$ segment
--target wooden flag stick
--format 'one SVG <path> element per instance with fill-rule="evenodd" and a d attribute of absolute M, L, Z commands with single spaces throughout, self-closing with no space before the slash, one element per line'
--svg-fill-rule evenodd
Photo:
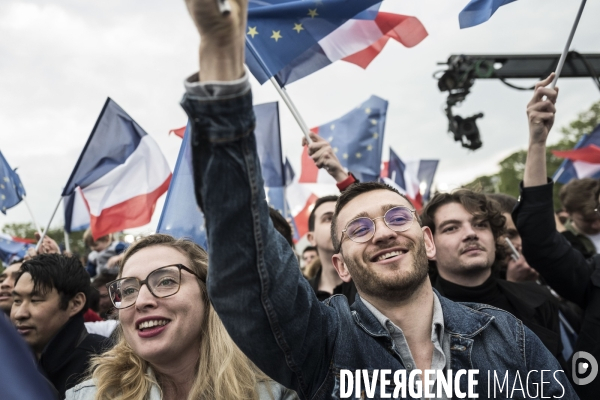
<path fill-rule="evenodd" d="M 555 73 L 555 77 L 550 86 L 552 89 L 555 87 L 562 70 L 573 39 L 574 35 L 576 31 L 585 6 L 587 0 L 582 0 L 579 10 L 574 23 L 568 39 L 562 54 L 559 60 Z"/>

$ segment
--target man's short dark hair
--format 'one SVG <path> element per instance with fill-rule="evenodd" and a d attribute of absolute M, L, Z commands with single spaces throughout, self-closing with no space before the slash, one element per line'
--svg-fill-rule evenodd
<path fill-rule="evenodd" d="M 60 308 L 64 310 L 68 307 L 69 302 L 76 294 L 80 292 L 84 293 L 87 300 L 90 290 L 90 277 L 78 259 L 74 257 L 68 257 L 57 254 L 42 254 L 24 262 L 20 268 L 15 284 L 24 273 L 30 273 L 34 286 L 33 291 L 41 293 L 46 293 L 55 288 L 60 296 Z M 80 311 L 83 313 L 87 310 L 87 306 Z"/>
<path fill-rule="evenodd" d="M 275 229 L 283 236 L 292 248 L 294 247 L 292 230 L 288 221 L 275 209 L 269 206 L 270 217 Z"/>
<path fill-rule="evenodd" d="M 495 240 L 506 233 L 505 228 L 506 219 L 502 214 L 499 204 L 494 200 L 489 198 L 484 194 L 467 189 L 460 189 L 450 193 L 438 193 L 424 208 L 421 215 L 424 225 L 429 227 L 435 235 L 435 227 L 434 218 L 437 211 L 441 206 L 453 203 L 457 203 L 463 206 L 465 210 L 475 217 L 479 221 L 485 221 L 489 223 Z"/>
<path fill-rule="evenodd" d="M 559 195 L 561 203 L 564 209 L 570 214 L 575 212 L 579 212 L 583 215 L 594 215 L 594 210 L 598 204 L 598 197 L 600 193 L 600 180 L 589 178 L 584 178 L 582 179 L 573 179 L 561 188 Z"/>
<path fill-rule="evenodd" d="M 327 195 L 329 196 L 324 196 L 317 199 L 313 207 L 309 216 L 308 223 L 308 230 L 313 233 L 315 226 L 315 220 L 316 216 L 315 215 L 316 211 L 322 204 L 330 202 L 337 202 L 339 196 L 335 195 Z"/>
<path fill-rule="evenodd" d="M 337 219 L 342 209 L 352 200 L 358 196 L 365 193 L 376 190 L 387 190 L 395 193 L 402 197 L 411 205 L 412 209 L 416 209 L 411 201 L 411 200 L 394 188 L 383 183 L 377 182 L 359 182 L 353 184 L 344 190 L 337 201 L 331 227 L 331 237 L 334 250 L 339 248 L 340 243 L 337 237 Z M 421 221 L 418 215 L 415 212 L 415 217 L 420 226 L 421 225 Z"/>
<path fill-rule="evenodd" d="M 499 204 L 501 212 L 511 214 L 513 210 L 516 206 L 518 204 L 518 200 L 514 197 L 507 194 L 501 193 L 495 193 L 491 194 L 486 194 L 486 196 L 494 200 Z"/>
<path fill-rule="evenodd" d="M 309 246 L 311 245 L 307 246 L 306 246 L 302 252 L 302 254 L 303 254 L 309 251 L 313 251 L 317 252 L 317 248 L 314 246 Z"/>

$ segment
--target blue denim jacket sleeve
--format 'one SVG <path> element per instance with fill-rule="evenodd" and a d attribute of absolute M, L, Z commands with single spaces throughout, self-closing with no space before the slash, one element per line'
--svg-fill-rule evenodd
<path fill-rule="evenodd" d="M 290 246 L 274 228 L 270 220 L 253 130 L 255 123 L 250 89 L 237 96 L 210 100 L 188 92 L 181 102 L 192 124 L 192 153 L 196 198 L 205 215 L 209 254 L 208 292 L 212 303 L 232 338 L 241 349 L 260 369 L 281 384 L 297 391 L 301 398 L 310 398 L 324 381 L 329 370 L 339 319 L 333 309 L 318 301 L 311 288 L 300 272 L 298 262 Z"/>
<path fill-rule="evenodd" d="M 562 368 L 556 359 L 548 350 L 538 337 L 528 328 L 523 325 L 525 341 L 524 340 L 526 369 L 531 376 L 521 377 L 523 381 L 523 388 L 527 390 L 528 398 L 555 398 L 575 400 L 579 398 L 568 379 L 566 373 Z M 516 393 L 522 394 L 517 388 Z M 518 386 L 516 383 L 513 388 Z"/>

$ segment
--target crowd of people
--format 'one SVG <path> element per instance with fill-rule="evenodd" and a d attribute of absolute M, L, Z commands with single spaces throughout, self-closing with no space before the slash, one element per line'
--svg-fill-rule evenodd
<path fill-rule="evenodd" d="M 558 89 L 549 88 L 553 75 L 538 83 L 527 109 L 530 140 L 520 199 L 501 194 L 485 194 L 466 189 L 436 194 L 420 211 L 399 191 L 380 182 L 358 182 L 351 172 L 344 171 L 327 141 L 315 135 L 303 143 L 317 166 L 328 171 L 338 183 L 339 194 L 319 198 L 310 212 L 307 248 L 295 250 L 289 223 L 266 202 L 253 130 L 252 93 L 243 61 L 247 0 L 231 0 L 231 13 L 223 17 L 214 0 L 186 0 L 189 11 L 201 37 L 200 72 L 186 79 L 182 106 L 190 118 L 196 199 L 206 218 L 208 252 L 191 241 L 156 233 L 128 245 L 109 235 L 95 240 L 89 232 L 83 237 L 90 252 L 85 266 L 78 258 L 62 254 L 56 242 L 46 237 L 38 250 L 4 268 L 0 276 L 0 307 L 7 318 L 0 318 L 0 350 L 4 356 L 0 374 L 8 399 L 128 400 L 217 399 L 343 399 L 342 371 L 362 371 L 371 378 L 380 370 L 418 372 L 414 387 L 425 380 L 421 371 L 477 370 L 481 378 L 499 373 L 510 385 L 521 380 L 521 389 L 493 397 L 482 379 L 474 392 L 480 398 L 533 398 L 595 399 L 600 391 L 600 380 L 590 358 L 600 360 L 600 182 L 593 179 L 575 180 L 562 188 L 560 198 L 568 217 L 564 222 L 554 213 L 551 182 L 546 175 L 546 142 L 554 120 Z M 591 371 L 584 377 L 576 358 L 585 352 Z M 441 381 L 429 381 L 438 399 L 452 398 L 440 390 Z M 532 371 L 550 371 L 553 379 L 538 375 L 530 379 Z M 467 393 L 467 380 L 457 380 L 461 391 Z M 366 398 L 362 389 L 354 397 Z M 373 398 L 386 398 L 377 390 Z"/>

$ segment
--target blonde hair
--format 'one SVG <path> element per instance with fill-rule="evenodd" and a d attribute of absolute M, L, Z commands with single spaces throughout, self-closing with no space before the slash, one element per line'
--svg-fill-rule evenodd
<path fill-rule="evenodd" d="M 121 275 L 125 264 L 132 255 L 145 248 L 153 246 L 164 246 L 174 248 L 189 258 L 190 262 L 189 268 L 197 274 L 204 304 L 204 319 L 199 356 L 195 380 L 188 396 L 188 400 L 239 399 L 258 400 L 256 385 L 258 381 L 269 381 L 268 377 L 263 373 L 243 354 L 230 337 L 208 299 L 206 284 L 208 253 L 190 240 L 176 239 L 171 236 L 162 234 L 155 234 L 141 239 L 130 246 L 126 252 L 118 274 Z M 147 398 L 153 384 L 159 386 L 160 376 L 155 379 L 146 373 L 150 364 L 135 353 L 124 337 L 122 329 L 119 324 L 117 344 L 109 351 L 92 359 L 90 365 L 91 375 L 97 387 L 96 400 L 143 400 Z"/>

